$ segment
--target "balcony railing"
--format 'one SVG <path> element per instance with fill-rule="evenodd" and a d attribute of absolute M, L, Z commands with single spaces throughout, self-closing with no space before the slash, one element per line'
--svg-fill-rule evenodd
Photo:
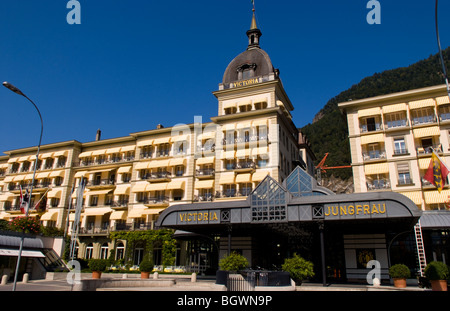
<path fill-rule="evenodd" d="M 379 123 L 374 123 L 376 124 L 367 124 L 369 125 L 364 124 L 360 126 L 360 129 L 361 133 L 377 131 L 379 131 L 383 130 L 383 124 Z"/>
<path fill-rule="evenodd" d="M 387 179 L 379 179 L 377 180 L 369 181 L 365 184 L 367 184 L 367 188 L 369 191 L 374 190 L 390 189 L 391 188 L 390 181 Z"/>
<path fill-rule="evenodd" d="M 435 115 L 433 114 L 431 115 L 429 115 L 417 117 L 413 117 L 412 121 L 412 125 L 417 125 L 422 124 L 433 123 L 437 120 Z"/>
<path fill-rule="evenodd" d="M 405 127 L 409 125 L 409 120 L 407 119 L 400 119 L 402 120 L 387 121 L 385 125 L 386 130 L 387 129 L 391 129 L 396 128 Z"/>
<path fill-rule="evenodd" d="M 382 159 L 386 159 L 386 154 L 385 150 L 375 150 L 377 151 L 372 151 L 367 153 L 363 153 L 363 160 L 365 161 L 378 160 Z"/>
<path fill-rule="evenodd" d="M 110 159 L 104 159 L 96 160 L 90 159 L 84 160 L 80 160 L 78 164 L 79 167 L 87 166 L 91 166 L 98 165 L 116 163 L 125 162 L 134 161 L 135 156 L 127 156 L 125 157 L 114 157 Z"/>
<path fill-rule="evenodd" d="M 403 155 L 408 154 L 408 150 L 405 148 L 397 148 L 395 149 L 394 150 L 394 155 Z"/>
<path fill-rule="evenodd" d="M 148 180 L 161 179 L 171 178 L 172 176 L 170 172 L 164 171 L 162 172 L 157 172 L 147 173 L 142 175 L 141 178 L 142 179 Z"/>
<path fill-rule="evenodd" d="M 215 174 L 215 170 L 211 168 L 209 169 L 197 169 L 196 171 L 196 175 L 199 176 L 213 176 Z"/>
<path fill-rule="evenodd" d="M 214 201 L 215 197 L 215 195 L 211 194 L 206 194 L 204 195 L 200 195 L 194 196 L 194 202 L 209 202 Z"/>
<path fill-rule="evenodd" d="M 169 201 L 169 197 L 165 196 L 159 196 L 155 197 L 146 197 L 138 199 L 137 202 L 143 204 L 153 204 L 168 203 Z"/>
<path fill-rule="evenodd" d="M 429 146 L 423 147 L 417 147 L 417 153 L 418 155 L 425 154 L 429 154 L 433 152 L 433 148 L 436 152 L 441 153 L 443 152 L 442 145 L 443 144 L 438 144 L 436 145 Z"/>
<path fill-rule="evenodd" d="M 88 181 L 87 186 L 100 186 L 109 185 L 113 185 L 115 184 L 115 180 L 107 179 L 102 179 L 98 180 L 92 180 Z"/>

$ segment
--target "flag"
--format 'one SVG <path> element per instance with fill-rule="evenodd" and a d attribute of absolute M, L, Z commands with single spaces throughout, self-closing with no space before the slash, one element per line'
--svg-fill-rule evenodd
<path fill-rule="evenodd" d="M 28 188 L 25 193 L 25 195 L 22 191 L 22 187 L 20 185 L 20 207 L 21 213 L 25 213 L 26 208 L 28 207 L 28 203 L 29 197 Z"/>
<path fill-rule="evenodd" d="M 445 164 L 436 153 L 433 149 L 432 157 L 427 171 L 424 177 L 424 178 L 435 186 L 436 186 L 439 192 L 440 193 L 446 183 L 446 179 L 449 173 L 449 170 Z"/>

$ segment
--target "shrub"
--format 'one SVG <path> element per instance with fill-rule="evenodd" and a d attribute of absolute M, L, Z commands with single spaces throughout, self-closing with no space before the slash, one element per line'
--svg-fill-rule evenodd
<path fill-rule="evenodd" d="M 290 273 L 292 279 L 297 280 L 303 280 L 307 278 L 315 276 L 313 269 L 314 266 L 312 262 L 308 261 L 296 254 L 294 254 L 294 258 L 287 258 L 282 266 L 282 270 Z"/>
<path fill-rule="evenodd" d="M 89 267 L 91 271 L 103 271 L 106 269 L 107 263 L 105 259 L 90 259 L 88 263 L 88 267 Z"/>
<path fill-rule="evenodd" d="M 448 266 L 441 262 L 435 261 L 433 261 L 429 263 L 425 269 L 425 276 L 430 280 L 447 280 L 449 277 L 449 271 Z"/>
<path fill-rule="evenodd" d="M 154 265 L 153 261 L 149 255 L 146 255 L 143 259 L 139 266 L 139 270 L 142 272 L 151 272 L 153 269 Z"/>
<path fill-rule="evenodd" d="M 389 274 L 392 279 L 398 278 L 401 279 L 405 279 L 410 278 L 411 274 L 410 270 L 406 265 L 402 264 L 395 264 L 389 268 Z"/>
<path fill-rule="evenodd" d="M 236 252 L 232 252 L 231 254 L 226 257 L 221 259 L 219 262 L 219 266 L 221 270 L 228 271 L 237 271 L 242 270 L 248 267 L 249 264 L 247 259 L 243 256 L 239 254 Z"/>
<path fill-rule="evenodd" d="M 11 221 L 10 222 L 9 226 L 12 231 L 21 232 L 26 233 L 37 234 L 41 231 L 40 230 L 41 227 L 39 222 L 36 218 L 32 217 L 25 217 L 19 216 L 21 217 L 17 217 Z"/>

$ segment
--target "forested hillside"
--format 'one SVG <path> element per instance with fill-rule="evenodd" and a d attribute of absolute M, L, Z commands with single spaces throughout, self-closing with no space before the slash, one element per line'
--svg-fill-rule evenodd
<path fill-rule="evenodd" d="M 372 76 L 365 78 L 355 85 L 331 99 L 327 103 L 316 116 L 311 124 L 304 126 L 301 130 L 308 138 L 311 144 L 313 150 L 317 158 L 317 163 L 324 157 L 325 153 L 330 153 L 325 164 L 329 166 L 338 166 L 349 165 L 351 161 L 346 118 L 338 109 L 338 103 L 347 101 L 360 99 L 413 89 L 436 85 L 445 83 L 438 53 L 409 66 L 385 71 L 381 73 L 376 73 Z M 329 172 L 342 179 L 346 179 L 352 176 L 351 169 L 338 169 Z M 447 69 L 450 68 L 450 48 L 447 48 L 443 53 Z"/>

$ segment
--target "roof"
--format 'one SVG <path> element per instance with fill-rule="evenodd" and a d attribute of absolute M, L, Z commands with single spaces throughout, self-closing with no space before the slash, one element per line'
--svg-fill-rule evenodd
<path fill-rule="evenodd" d="M 420 219 L 421 227 L 426 229 L 439 228 L 439 229 L 446 228 L 450 228 L 450 211 L 424 211 Z"/>
<path fill-rule="evenodd" d="M 0 235 L 0 246 L 4 247 L 19 248 L 20 246 L 20 242 L 21 238 L 19 236 L 5 235 Z M 29 238 L 25 237 L 23 246 L 26 248 L 40 248 L 40 249 L 44 248 L 42 240 L 41 240 L 37 238 Z"/>

